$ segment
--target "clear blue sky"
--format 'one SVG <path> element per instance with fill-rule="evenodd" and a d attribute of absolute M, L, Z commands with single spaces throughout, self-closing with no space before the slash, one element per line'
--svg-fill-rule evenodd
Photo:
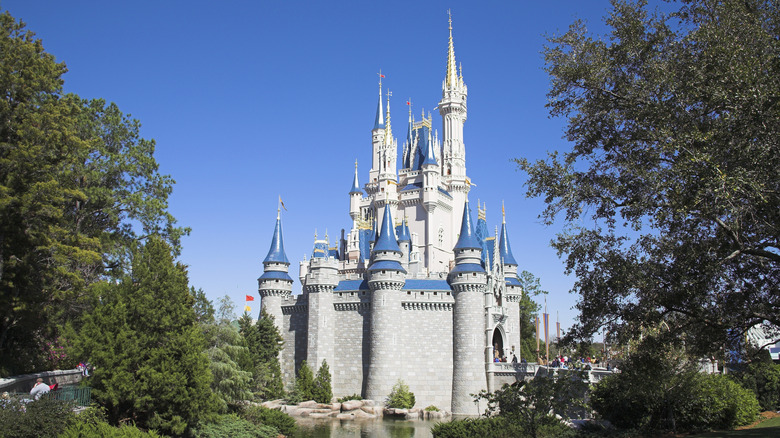
<path fill-rule="evenodd" d="M 562 136 L 564 120 L 550 119 L 545 107 L 548 83 L 541 54 L 545 34 L 563 32 L 575 18 L 586 19 L 592 32 L 603 33 L 602 18 L 610 5 L 605 0 L 529 2 L 419 1 L 387 2 L 363 1 L 301 2 L 293 1 L 70 1 L 4 0 L 0 7 L 26 22 L 58 60 L 66 62 L 65 90 L 87 98 L 103 97 L 142 122 L 142 136 L 157 140 L 156 157 L 162 171 L 177 180 L 170 202 L 171 212 L 193 233 L 183 240 L 182 261 L 188 265 L 191 285 L 204 289 L 212 301 L 228 293 L 240 310 L 246 294 L 257 296 L 257 281 L 269 246 L 276 214 L 277 197 L 281 195 L 289 211 L 283 213 L 285 246 L 293 278 L 297 278 L 299 261 L 311 252 L 315 228 L 322 238 L 326 228 L 334 244 L 341 229 L 351 226 L 347 202 L 356 158 L 363 184 L 370 164 L 372 126 L 376 109 L 378 69 L 386 75 L 384 83 L 393 93 L 392 116 L 395 135 L 402 144 L 407 116 L 406 99 L 411 99 L 416 113 L 432 111 L 440 98 L 446 63 L 448 7 L 452 10 L 455 52 L 469 90 L 468 118 L 464 130 L 468 174 L 476 184 L 469 199 L 487 202 L 489 229 L 501 225 L 501 201 L 505 201 L 511 246 L 521 269 L 540 276 L 553 320 L 559 311 L 562 325 L 568 327 L 576 316 L 575 297 L 568 292 L 574 280 L 563 275 L 563 263 L 548 244 L 558 230 L 540 225 L 541 200 L 524 198 L 524 176 L 516 170 L 512 157 L 542 158 L 549 151 L 569 148 Z M 255 300 L 252 313 L 259 311 L 259 298 Z M 434 113 L 434 127 L 442 125 Z"/>

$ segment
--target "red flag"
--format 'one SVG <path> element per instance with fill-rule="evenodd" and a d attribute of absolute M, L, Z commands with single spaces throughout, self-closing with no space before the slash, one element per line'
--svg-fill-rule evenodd
<path fill-rule="evenodd" d="M 381 78 L 385 78 L 385 75 L 381 74 L 380 75 Z"/>
<path fill-rule="evenodd" d="M 246 295 L 246 301 L 254 301 L 254 297 L 250 295 Z"/>
<path fill-rule="evenodd" d="M 411 104 L 410 101 L 407 101 L 406 104 L 409 105 Z"/>

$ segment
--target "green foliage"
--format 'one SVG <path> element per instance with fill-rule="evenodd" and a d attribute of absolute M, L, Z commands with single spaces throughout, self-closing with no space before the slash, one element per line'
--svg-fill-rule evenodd
<path fill-rule="evenodd" d="M 533 301 L 532 297 L 547 294 L 541 287 L 540 280 L 531 273 L 527 271 L 522 271 L 518 276 L 524 292 L 519 303 L 520 319 L 519 327 L 521 338 L 520 344 L 515 353 L 520 361 L 524 359 L 529 362 L 535 362 L 537 359 L 537 338 L 535 321 L 535 317 L 541 309 L 540 305 Z M 544 352 L 544 342 L 542 339 L 540 350 Z"/>
<path fill-rule="evenodd" d="M 19 400 L 12 400 L 0 408 L 0 438 L 35 438 L 43 436 L 57 436 L 67 428 L 74 420 L 75 415 L 72 410 L 73 404 L 45 397 L 36 401 L 24 403 Z"/>
<path fill-rule="evenodd" d="M 408 386 L 404 381 L 399 379 L 392 389 L 388 397 L 387 407 L 392 408 L 410 409 L 414 407 L 415 403 L 415 395 L 410 391 Z"/>
<path fill-rule="evenodd" d="M 279 431 L 272 427 L 263 425 L 256 425 L 242 418 L 235 414 L 221 416 L 214 422 L 206 424 L 196 430 L 194 434 L 194 438 L 222 438 L 226 437 L 237 438 L 275 438 L 279 435 Z"/>
<path fill-rule="evenodd" d="M 242 368 L 251 370 L 253 374 L 253 389 L 261 399 L 273 399 L 282 397 L 284 392 L 278 355 L 283 345 L 283 340 L 274 322 L 273 316 L 262 310 L 259 319 L 253 324 L 250 316 L 246 313 L 238 320 L 240 330 L 250 354 L 248 363 L 243 365 Z"/>
<path fill-rule="evenodd" d="M 106 420 L 105 411 L 99 408 L 91 407 L 76 416 L 75 421 L 57 438 L 155 438 L 160 436 L 154 431 L 145 432 L 132 425 L 123 425 L 116 427 L 109 425 Z"/>
<path fill-rule="evenodd" d="M 295 383 L 295 391 L 300 399 L 306 401 L 314 399 L 314 377 L 311 369 L 304 359 L 299 369 Z"/>
<path fill-rule="evenodd" d="M 94 310 L 86 314 L 74 347 L 78 354 L 97 366 L 91 379 L 93 399 L 106 408 L 110 423 L 115 425 L 129 418 L 144 429 L 156 429 L 166 434 L 183 435 L 200 420 L 206 419 L 215 412 L 217 405 L 210 388 L 212 379 L 202 331 L 197 323 L 184 266 L 174 263 L 170 247 L 160 238 L 151 236 L 145 245 L 134 252 L 132 275 L 123 278 L 118 284 L 104 283 L 94 290 Z"/>
<path fill-rule="evenodd" d="M 258 405 L 245 405 L 239 413 L 240 417 L 256 425 L 265 425 L 273 427 L 280 433 L 289 437 L 293 437 L 297 429 L 297 425 L 295 419 L 289 415 L 278 410 L 269 409 Z"/>
<path fill-rule="evenodd" d="M 547 374 L 538 373 L 533 380 L 526 382 L 517 382 L 512 385 L 506 385 L 493 393 L 483 391 L 475 396 L 475 401 L 483 400 L 488 401 L 484 416 L 489 417 L 497 415 L 506 418 L 511 424 L 516 424 L 529 436 L 534 438 L 560 432 L 562 423 L 556 416 L 563 418 L 569 418 L 576 414 L 582 408 L 589 389 L 586 380 L 585 375 L 579 372 L 560 370 L 556 373 L 552 370 L 547 370 Z"/>
<path fill-rule="evenodd" d="M 150 234 L 161 234 L 178 252 L 180 236 L 188 230 L 175 227 L 175 220 L 167 211 L 173 180 L 158 173 L 158 166 L 153 156 L 155 142 L 140 137 L 140 123 L 123 114 L 115 104 L 107 104 L 103 99 L 85 100 L 71 94 L 61 95 L 65 65 L 44 51 L 41 41 L 6 12 L 0 15 L 0 92 L 4 97 L 0 103 L 0 375 L 19 374 L 46 368 L 47 344 L 57 340 L 66 321 L 75 320 L 88 305 L 89 286 L 106 278 L 116 278 L 126 270 L 131 248 Z M 69 360 L 74 366 L 78 358 Z"/>
<path fill-rule="evenodd" d="M 753 392 L 758 400 L 760 407 L 762 411 L 776 411 L 780 410 L 780 365 L 772 363 L 770 359 L 768 362 L 764 361 L 757 361 L 752 363 L 740 371 L 735 372 L 729 375 L 744 387 Z"/>
<path fill-rule="evenodd" d="M 363 397 L 359 394 L 353 394 L 351 395 L 345 396 L 337 399 L 337 403 L 341 403 L 352 400 L 363 400 Z"/>
<path fill-rule="evenodd" d="M 780 62 L 780 13 L 776 2 L 761 0 L 728 1 L 712 0 L 684 0 L 673 4 L 675 11 L 647 7 L 646 1 L 617 0 L 605 20 L 610 35 L 590 35 L 583 22 L 576 21 L 566 33 L 551 36 L 544 53 L 551 84 L 548 98 L 550 114 L 568 119 L 565 135 L 572 149 L 536 162 L 517 160 L 521 169 L 529 174 L 527 196 L 544 198 L 547 207 L 541 216 L 546 223 L 565 222 L 554 246 L 566 259 L 567 272 L 577 276 L 573 291 L 580 296 L 577 306 L 581 314 L 571 336 L 586 340 L 604 327 L 623 344 L 640 333 L 639 327 L 665 320 L 672 335 L 685 334 L 687 346 L 705 357 L 738 339 L 751 326 L 764 320 L 780 327 L 780 303 L 777 299 L 780 258 L 780 152 L 776 141 L 780 134 L 780 80 Z"/>
<path fill-rule="evenodd" d="M 443 422 L 437 423 L 431 430 L 433 438 L 471 438 L 475 437 L 506 438 L 513 438 L 522 437 L 523 433 L 519 425 L 512 423 L 501 417 L 494 417 L 490 418 L 469 418 L 461 420 L 457 420 L 445 423 Z"/>
<path fill-rule="evenodd" d="M 194 287 L 190 287 L 190 293 L 193 297 L 194 303 L 193 307 L 196 315 L 196 321 L 202 324 L 207 324 L 215 322 L 215 308 L 202 289 L 195 289 Z"/>
<path fill-rule="evenodd" d="M 714 428 L 725 429 L 735 427 L 752 421 L 758 412 L 758 405 L 754 395 L 725 376 L 703 374 L 698 372 L 694 363 L 687 362 L 683 351 L 673 346 L 659 345 L 660 339 L 650 335 L 645 337 L 621 367 L 621 373 L 611 375 L 595 385 L 591 397 L 591 405 L 598 414 L 618 428 L 648 431 L 670 430 L 677 431 L 693 431 Z"/>
<path fill-rule="evenodd" d="M 330 403 L 333 397 L 331 382 L 331 376 L 327 362 L 324 359 L 319 369 L 313 383 L 312 395 L 314 400 L 319 403 Z"/>
<path fill-rule="evenodd" d="M 424 409 L 427 412 L 439 412 L 440 410 L 439 408 L 433 405 L 430 405 Z"/>

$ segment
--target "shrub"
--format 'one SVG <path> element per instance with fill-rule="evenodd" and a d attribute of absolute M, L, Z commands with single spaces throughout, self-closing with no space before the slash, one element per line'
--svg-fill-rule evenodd
<path fill-rule="evenodd" d="M 43 436 L 57 436 L 65 430 L 75 419 L 75 415 L 72 410 L 73 404 L 69 402 L 56 400 L 52 398 L 44 397 L 39 400 L 26 403 L 19 400 L 11 400 L 0 409 L 0 437 L 24 438 L 28 437 L 35 438 Z"/>
<path fill-rule="evenodd" d="M 57 438 L 155 438 L 160 436 L 154 431 L 145 432 L 132 425 L 123 425 L 119 427 L 115 427 L 108 424 L 105 412 L 102 408 L 91 407 L 76 416 L 75 421 Z"/>
<path fill-rule="evenodd" d="M 512 438 L 522 436 L 522 432 L 516 425 L 512 424 L 501 417 L 492 417 L 490 418 L 485 418 L 458 420 L 446 423 L 437 423 L 431 430 L 433 438 L 466 438 L 479 437 Z"/>
<path fill-rule="evenodd" d="M 314 400 L 319 403 L 330 403 L 333 398 L 331 380 L 331 376 L 327 362 L 323 360 L 322 364 L 318 371 L 313 383 L 312 395 Z"/>
<path fill-rule="evenodd" d="M 410 391 L 408 386 L 400 378 L 393 387 L 388 399 L 387 407 L 392 408 L 410 409 L 414 407 L 415 403 L 415 395 Z"/>
<path fill-rule="evenodd" d="M 234 414 L 219 417 L 214 423 L 209 423 L 198 429 L 194 434 L 195 438 L 221 438 L 225 437 L 238 438 L 276 438 L 280 432 L 273 427 L 264 425 L 256 425 Z"/>
<path fill-rule="evenodd" d="M 363 400 L 362 396 L 358 394 L 353 394 L 346 396 L 342 397 L 337 400 L 340 404 L 341 403 L 352 400 Z"/>
<path fill-rule="evenodd" d="M 439 412 L 440 410 L 439 408 L 433 405 L 431 405 L 427 407 L 423 410 L 430 412 L 432 411 L 435 412 Z"/>
<path fill-rule="evenodd" d="M 731 377 L 736 379 L 743 387 L 752 391 L 758 400 L 762 411 L 776 411 L 780 409 L 780 365 L 772 363 L 771 359 L 764 361 L 759 361 L 752 363 L 743 370 L 731 374 Z"/>
<path fill-rule="evenodd" d="M 294 418 L 287 414 L 278 410 L 275 410 L 256 405 L 248 405 L 243 408 L 240 413 L 240 417 L 256 425 L 264 425 L 274 427 L 280 433 L 286 436 L 293 436 L 297 428 L 297 426 Z"/>
<path fill-rule="evenodd" d="M 752 392 L 743 388 L 726 376 L 718 375 L 706 375 L 695 372 L 687 372 L 672 377 L 667 381 L 647 381 L 640 386 L 636 376 L 631 376 L 627 373 L 615 374 L 603 380 L 595 386 L 591 399 L 591 405 L 599 414 L 618 428 L 648 430 L 671 428 L 681 431 L 692 431 L 710 429 L 730 429 L 750 422 L 758 415 L 759 405 Z M 657 391 L 649 390 L 653 387 L 665 387 L 673 389 L 669 398 L 664 400 Z"/>

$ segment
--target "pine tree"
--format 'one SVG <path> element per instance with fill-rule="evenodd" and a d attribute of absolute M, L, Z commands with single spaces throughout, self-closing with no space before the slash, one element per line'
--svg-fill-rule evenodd
<path fill-rule="evenodd" d="M 301 364 L 295 384 L 296 391 L 301 399 L 305 401 L 314 399 L 313 391 L 314 389 L 314 380 L 312 371 L 305 360 Z"/>
<path fill-rule="evenodd" d="M 211 378 L 203 334 L 197 323 L 193 307 L 194 301 L 189 292 L 187 275 L 183 265 L 174 262 L 170 247 L 159 237 L 151 236 L 145 246 L 133 252 L 132 275 L 124 277 L 119 283 L 100 283 L 94 287 L 94 309 L 83 318 L 83 327 L 75 341 L 75 351 L 95 365 L 95 371 L 91 381 L 94 400 L 106 407 L 110 422 L 114 424 L 130 419 L 140 427 L 154 429 L 175 436 L 186 434 L 198 421 L 208 417 L 217 409 L 215 399 L 210 389 Z"/>
<path fill-rule="evenodd" d="M 318 371 L 313 383 L 313 399 L 319 403 L 330 403 L 333 396 L 331 382 L 331 376 L 327 362 L 323 360 L 322 364 Z"/>

